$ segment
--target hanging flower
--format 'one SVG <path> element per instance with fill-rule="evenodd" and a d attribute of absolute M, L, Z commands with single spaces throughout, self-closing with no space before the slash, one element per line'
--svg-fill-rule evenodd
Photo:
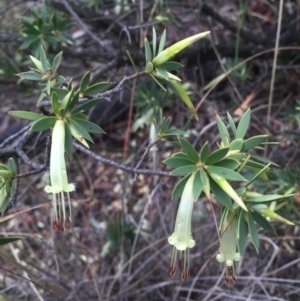
<path fill-rule="evenodd" d="M 171 264 L 169 269 L 169 273 L 170 277 L 174 277 L 176 270 L 176 264 L 178 263 L 179 268 L 182 268 L 182 256 L 183 258 L 183 268 L 181 274 L 182 281 L 183 280 L 191 275 L 190 274 L 189 249 L 195 247 L 195 241 L 192 236 L 191 229 L 191 222 L 193 206 L 195 200 L 193 196 L 193 184 L 195 176 L 195 173 L 193 173 L 188 180 L 184 188 L 180 202 L 177 214 L 174 232 L 168 239 L 168 241 L 173 247 L 171 260 Z M 177 251 L 179 251 L 179 259 L 177 263 Z"/>
<path fill-rule="evenodd" d="M 53 228 L 57 228 L 61 232 L 71 224 L 71 203 L 69 193 L 70 192 L 75 190 L 75 185 L 68 183 L 68 181 L 65 160 L 64 153 L 65 155 L 65 124 L 63 120 L 57 120 L 55 123 L 52 134 L 52 142 L 50 160 L 50 176 L 51 186 L 47 185 L 44 190 L 48 193 L 52 193 L 53 217 Z M 69 216 L 67 217 L 66 211 L 65 198 L 65 194 L 66 192 L 69 209 Z"/>
<path fill-rule="evenodd" d="M 231 279 L 233 283 L 236 281 L 237 277 L 235 262 L 241 259 L 240 253 L 236 252 L 237 245 L 236 228 L 236 216 L 230 211 L 228 211 L 225 219 L 222 226 L 223 232 L 221 239 L 220 249 L 219 250 L 220 254 L 217 254 L 216 259 L 220 262 L 225 262 L 225 271 L 226 273 L 225 280 L 228 285 Z"/>

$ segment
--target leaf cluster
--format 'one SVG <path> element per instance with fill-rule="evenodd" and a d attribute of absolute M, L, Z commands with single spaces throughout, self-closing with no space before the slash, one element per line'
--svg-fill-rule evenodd
<path fill-rule="evenodd" d="M 99 102 L 101 98 L 94 98 L 90 99 L 84 103 L 79 104 L 79 97 L 86 96 L 103 92 L 109 88 L 112 83 L 108 82 L 101 82 L 90 86 L 90 73 L 88 72 L 83 76 L 78 89 L 75 90 L 72 84 L 72 80 L 70 80 L 65 89 L 54 86 L 57 82 L 62 83 L 66 80 L 57 74 L 57 70 L 61 62 L 62 56 L 61 52 L 55 56 L 52 65 L 47 61 L 45 51 L 41 49 L 40 61 L 33 57 L 31 58 L 37 69 L 31 67 L 31 71 L 19 74 L 19 77 L 30 80 L 40 80 L 40 83 L 46 85 L 38 101 L 38 105 L 46 95 L 51 95 L 51 104 L 54 116 L 47 116 L 38 113 L 23 111 L 10 111 L 9 114 L 16 117 L 27 120 L 34 121 L 31 127 L 31 131 L 42 131 L 53 128 L 57 120 L 63 120 L 65 124 L 65 150 L 70 158 L 73 150 L 72 137 L 73 137 L 89 148 L 87 141 L 93 142 L 90 133 L 99 134 L 104 133 L 101 127 L 87 120 L 87 116 L 83 112 L 88 110 L 93 107 Z"/>
<path fill-rule="evenodd" d="M 166 31 L 165 29 L 162 35 L 159 44 L 157 45 L 157 41 L 156 31 L 153 26 L 152 37 L 152 48 L 146 37 L 144 42 L 145 50 L 146 66 L 145 70 L 160 87 L 165 91 L 164 84 L 165 84 L 180 98 L 181 98 L 186 105 L 191 111 L 194 117 L 198 119 L 193 105 L 187 93 L 183 87 L 181 83 L 181 79 L 172 73 L 171 72 L 179 69 L 183 66 L 181 64 L 175 61 L 169 60 L 173 57 L 179 52 L 193 43 L 209 34 L 209 32 L 204 32 L 185 39 L 178 42 L 165 49 L 164 50 L 166 39 Z"/>
<path fill-rule="evenodd" d="M 30 10 L 33 16 L 31 17 L 22 17 L 21 20 L 22 23 L 21 28 L 21 35 L 24 43 L 20 47 L 20 49 L 25 49 L 30 48 L 33 50 L 35 57 L 38 57 L 42 46 L 47 49 L 51 46 L 55 50 L 57 49 L 59 44 L 63 42 L 70 44 L 73 44 L 73 39 L 69 36 L 63 33 L 65 31 L 70 29 L 72 25 L 67 19 L 65 15 L 51 10 L 49 8 L 44 0 L 40 9 L 33 5 L 31 6 Z"/>
<path fill-rule="evenodd" d="M 229 209 L 237 214 L 238 224 L 238 232 L 237 234 L 241 255 L 244 248 L 247 234 L 250 233 L 252 241 L 258 251 L 258 236 L 255 223 L 267 230 L 276 233 L 267 218 L 270 218 L 291 225 L 292 223 L 277 214 L 266 206 L 267 203 L 288 197 L 291 195 L 263 195 L 248 190 L 248 186 L 259 177 L 267 180 L 267 172 L 272 162 L 248 152 L 254 148 L 261 148 L 267 137 L 266 135 L 253 136 L 247 139 L 244 138 L 248 130 L 250 122 L 250 109 L 241 118 L 237 127 L 232 117 L 228 114 L 228 122 L 233 134 L 233 140 L 230 136 L 226 126 L 221 119 L 217 115 L 217 124 L 221 140 L 219 146 L 216 150 L 211 152 L 207 141 L 198 153 L 186 139 L 178 138 L 180 144 L 184 151 L 173 154 L 171 157 L 166 159 L 164 163 L 173 168 L 171 175 L 178 176 L 185 176 L 177 184 L 174 189 L 172 194 L 172 198 L 177 198 L 181 196 L 186 183 L 192 174 L 195 174 L 193 189 L 193 194 L 195 200 L 206 195 L 210 200 L 211 192 L 223 207 L 223 217 Z M 248 168 L 256 171 L 255 175 L 252 179 L 248 180 L 242 175 L 242 171 Z M 232 182 L 242 183 L 241 187 L 236 189 Z"/>
<path fill-rule="evenodd" d="M 17 172 L 17 168 L 13 158 L 10 158 L 8 162 L 8 166 L 4 165 L 5 164 L 0 164 L 0 210 L 2 215 L 3 215 L 7 207 L 9 199 L 13 189 L 14 177 L 16 176 Z"/>

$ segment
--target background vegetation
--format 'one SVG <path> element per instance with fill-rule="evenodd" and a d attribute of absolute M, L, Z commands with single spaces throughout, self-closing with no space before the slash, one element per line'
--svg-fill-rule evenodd
<path fill-rule="evenodd" d="M 117 82 L 135 72 L 127 54 L 128 50 L 139 71 L 145 68 L 144 37 L 152 35 L 151 26 L 155 26 L 158 36 L 167 28 L 167 45 L 199 32 L 211 30 L 210 36 L 194 44 L 176 56 L 176 60 L 184 65 L 179 74 L 197 110 L 199 122 L 190 119 L 191 115 L 182 102 L 170 91 L 164 92 L 147 78 L 126 82 L 122 90 L 101 101 L 89 114 L 90 119 L 101 126 L 108 135 L 95 135 L 91 151 L 111 161 L 104 165 L 78 151 L 68 166 L 70 181 L 76 183 L 76 192 L 72 196 L 74 202 L 73 227 L 64 233 L 51 230 L 49 200 L 43 190 L 49 176 L 44 172 L 20 179 L 18 194 L 7 214 L 22 212 L 1 227 L 2 235 L 12 235 L 25 238 L 0 247 L 0 293 L 3 300 L 248 300 L 300 300 L 300 265 L 299 218 L 300 214 L 299 173 L 300 98 L 299 83 L 300 45 L 299 22 L 300 4 L 296 1 L 216 1 L 174 1 L 85 0 L 54 0 L 46 2 L 47 10 L 43 10 L 41 1 L 1 0 L 0 5 L 0 132 L 0 144 L 8 137 L 18 137 L 27 123 L 13 118 L 6 113 L 11 110 L 33 110 L 41 93 L 41 87 L 31 81 L 22 81 L 15 74 L 27 71 L 32 65 L 28 55 L 37 55 L 42 44 L 51 60 L 62 50 L 63 58 L 59 71 L 67 80 L 72 79 L 77 86 L 88 69 L 91 75 L 91 84 L 102 81 Z M 173 232 L 178 200 L 171 200 L 171 192 L 179 178 L 142 174 L 135 175 L 111 166 L 111 162 L 123 163 L 132 168 L 136 167 L 148 144 L 151 118 L 148 113 L 152 108 L 157 117 L 163 114 L 172 118 L 171 126 L 187 131 L 186 137 L 198 150 L 207 140 L 214 146 L 219 140 L 215 116 L 225 119 L 227 110 L 238 120 L 249 106 L 253 112 L 249 135 L 269 135 L 269 140 L 279 143 L 257 154 L 265 156 L 279 165 L 274 171 L 278 178 L 270 178 L 268 183 L 261 181 L 254 188 L 263 193 L 295 194 L 294 197 L 273 205 L 279 213 L 295 223 L 295 227 L 274 224 L 278 235 L 258 231 L 261 244 L 258 255 L 251 243 L 247 244 L 245 253 L 239 265 L 237 282 L 229 287 L 225 284 L 220 265 L 215 259 L 219 244 L 211 207 L 205 197 L 196 203 L 193 218 L 193 234 L 197 242 L 191 253 L 191 277 L 182 282 L 177 274 L 172 279 L 167 275 L 172 254 L 166 238 Z M 169 170 L 161 161 L 182 148 L 171 139 L 158 144 L 155 157 L 151 152 L 144 158 L 141 168 L 157 170 Z M 40 164 L 44 161 L 45 147 L 49 132 L 33 136 L 21 147 L 27 157 Z M 210 82 L 225 72 L 228 76 L 215 87 Z M 21 163 L 19 173 L 29 172 L 32 167 Z M 35 112 L 49 114 L 46 107 L 36 107 Z M 219 215 L 220 207 L 216 201 L 213 210 Z M 7 163 L 9 156 L 1 156 L 1 163 Z M 279 53 L 276 62 L 274 51 Z"/>

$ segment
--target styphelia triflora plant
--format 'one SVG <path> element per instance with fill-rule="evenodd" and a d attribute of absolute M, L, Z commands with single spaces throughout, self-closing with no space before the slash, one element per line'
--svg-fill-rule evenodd
<path fill-rule="evenodd" d="M 216 259 L 225 263 L 226 274 L 225 279 L 227 283 L 237 281 L 237 271 L 235 264 L 243 254 L 248 233 L 255 248 L 259 249 L 259 240 L 255 223 L 271 232 L 275 231 L 268 219 L 274 219 L 290 225 L 294 224 L 270 210 L 266 204 L 290 196 L 288 195 L 262 195 L 249 190 L 249 185 L 259 177 L 267 182 L 270 166 L 275 164 L 251 152 L 256 148 L 262 148 L 266 143 L 267 135 L 260 135 L 244 139 L 250 124 L 250 110 L 247 110 L 241 118 L 237 127 L 233 118 L 228 113 L 227 118 L 233 135 L 229 135 L 227 128 L 218 115 L 216 119 L 221 140 L 214 151 L 210 151 L 208 141 L 203 145 L 198 153 L 187 140 L 179 137 L 184 131 L 170 129 L 170 119 L 162 118 L 159 126 L 155 120 L 151 121 L 151 141 L 158 141 L 171 136 L 176 136 L 184 152 L 177 152 L 163 162 L 175 169 L 169 175 L 185 177 L 177 183 L 172 193 L 172 198 L 181 198 L 175 223 L 174 231 L 168 239 L 173 248 L 169 273 L 172 278 L 176 274 L 176 265 L 182 270 L 181 275 L 182 281 L 191 275 L 189 254 L 190 249 L 197 246 L 197 238 L 193 239 L 192 222 L 194 202 L 205 196 L 209 201 L 213 197 L 221 204 L 220 247 Z M 71 199 L 69 193 L 75 190 L 75 185 L 68 182 L 65 159 L 65 152 L 70 159 L 73 150 L 72 137 L 89 148 L 87 141 L 93 142 L 90 133 L 104 133 L 99 126 L 88 121 L 83 113 L 96 105 L 102 97 L 101 93 L 109 88 L 112 83 L 102 82 L 89 86 L 90 76 L 89 71 L 83 76 L 78 89 L 74 88 L 71 80 L 68 84 L 63 77 L 56 74 L 61 61 L 62 53 L 57 54 L 51 65 L 48 61 L 42 47 L 39 59 L 31 57 L 34 67 L 30 71 L 18 74 L 22 79 L 39 81 L 44 87 L 37 104 L 47 97 L 51 98 L 53 116 L 21 111 L 11 111 L 10 115 L 32 121 L 31 131 L 41 131 L 52 129 L 52 142 L 50 158 L 50 184 L 44 189 L 52 195 L 53 213 L 53 227 L 62 231 L 71 224 Z M 209 32 L 203 32 L 178 42 L 165 49 L 166 31 L 164 31 L 157 48 L 156 32 L 153 27 L 152 49 L 147 39 L 145 39 L 145 72 L 136 73 L 134 78 L 147 73 L 164 91 L 167 87 L 180 97 L 198 121 L 198 116 L 190 98 L 181 83 L 181 79 L 171 72 L 180 69 L 182 65 L 170 59 L 183 49 L 209 34 Z M 242 175 L 247 168 L 254 171 L 256 175 L 249 181 Z M 3 190 L 3 181 L 0 177 L 1 200 L 9 195 L 8 189 Z M 79 101 L 82 96 L 90 96 L 86 99 Z M 70 208 L 67 215 L 66 202 Z M 92 95 L 97 95 L 95 99 L 90 99 Z M 66 88 L 61 88 L 62 83 Z"/>

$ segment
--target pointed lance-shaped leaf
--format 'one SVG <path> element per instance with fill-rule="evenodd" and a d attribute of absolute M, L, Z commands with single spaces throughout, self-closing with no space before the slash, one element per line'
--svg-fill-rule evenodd
<path fill-rule="evenodd" d="M 45 117 L 45 115 L 32 112 L 24 111 L 9 111 L 8 114 L 15 117 L 22 119 L 33 121 L 35 121 Z"/>
<path fill-rule="evenodd" d="M 61 62 L 62 58 L 62 51 L 58 53 L 55 57 L 52 64 L 52 72 L 55 74 Z"/>
<path fill-rule="evenodd" d="M 170 80 L 169 82 L 178 93 L 180 97 L 186 105 L 190 110 L 197 121 L 198 121 L 198 117 L 195 109 L 192 102 L 191 102 L 190 98 L 180 83 L 174 80 Z"/>
<path fill-rule="evenodd" d="M 209 174 L 214 181 L 233 199 L 240 207 L 246 211 L 248 211 L 248 210 L 243 201 L 238 195 L 232 187 L 227 181 L 227 180 L 222 177 L 211 172 Z"/>
<path fill-rule="evenodd" d="M 209 31 L 205 31 L 207 32 L 200 33 L 196 35 L 189 37 L 178 42 L 167 48 L 159 53 L 152 61 L 153 65 L 158 66 L 169 60 L 171 58 L 176 54 L 193 43 L 209 34 L 211 32 Z"/>

